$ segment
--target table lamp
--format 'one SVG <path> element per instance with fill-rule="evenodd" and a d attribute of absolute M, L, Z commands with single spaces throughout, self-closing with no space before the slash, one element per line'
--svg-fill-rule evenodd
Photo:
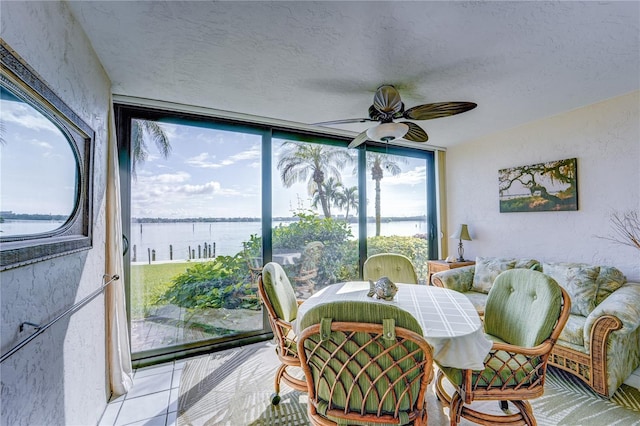
<path fill-rule="evenodd" d="M 464 262 L 464 250 L 462 240 L 472 241 L 472 240 L 468 232 L 467 224 L 461 224 L 460 226 L 454 234 L 449 237 L 452 238 L 459 239 L 458 252 L 459 256 L 457 260 L 459 262 Z"/>

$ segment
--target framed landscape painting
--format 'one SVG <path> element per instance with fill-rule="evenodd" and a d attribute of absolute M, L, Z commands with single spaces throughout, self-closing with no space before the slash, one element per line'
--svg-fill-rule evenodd
<path fill-rule="evenodd" d="M 577 158 L 568 159 L 548 162 L 499 170 L 499 194 L 500 212 L 521 212 L 578 210 L 577 171 Z"/>

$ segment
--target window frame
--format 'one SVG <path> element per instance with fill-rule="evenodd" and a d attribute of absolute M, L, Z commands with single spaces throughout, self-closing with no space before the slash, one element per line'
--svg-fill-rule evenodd
<path fill-rule="evenodd" d="M 262 226 L 263 258 L 266 263 L 272 259 L 272 185 L 273 139 L 285 139 L 295 141 L 313 143 L 323 143 L 335 146 L 346 147 L 352 139 L 346 137 L 333 135 L 235 119 L 223 118 L 198 112 L 189 112 L 115 102 L 114 107 L 118 142 L 121 189 L 122 227 L 124 235 L 130 235 L 131 195 L 130 166 L 131 121 L 135 119 L 170 122 L 167 117 L 180 122 L 196 123 L 200 122 L 204 126 L 224 130 L 239 131 L 262 135 L 262 213 L 261 222 Z M 427 219 L 429 223 L 429 229 L 436 229 L 435 156 L 434 151 L 414 149 L 407 147 L 392 147 L 381 144 L 372 143 L 358 147 L 358 153 L 359 218 L 359 276 L 362 277 L 362 265 L 366 257 L 366 150 L 425 159 L 427 170 Z M 201 341 L 169 348 L 169 350 L 155 350 L 132 354 L 132 358 L 139 366 L 215 350 L 220 350 L 244 345 L 272 337 L 266 312 L 263 312 L 263 330 L 241 333 L 212 341 Z M 127 314 L 130 320 L 130 263 L 129 253 L 125 253 L 124 269 L 126 282 Z M 437 258 L 437 240 L 435 232 L 429 232 L 429 258 Z"/>
<path fill-rule="evenodd" d="M 60 130 L 67 140 L 75 157 L 76 167 L 75 205 L 71 214 L 62 226 L 54 230 L 41 233 L 0 237 L 0 271 L 6 270 L 92 248 L 93 214 L 93 164 L 95 137 L 93 129 L 76 114 L 61 98 L 57 96 L 37 73 L 14 51 L 0 38 L 0 52 L 2 67 L 0 71 L 0 78 L 3 86 L 7 87 L 11 92 L 34 108 L 55 125 Z"/>

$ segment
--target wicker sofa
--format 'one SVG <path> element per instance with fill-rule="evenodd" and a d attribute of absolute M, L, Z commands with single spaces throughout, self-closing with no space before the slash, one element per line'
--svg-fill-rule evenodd
<path fill-rule="evenodd" d="M 640 364 L 640 283 L 628 282 L 622 272 L 613 267 L 592 265 L 580 263 L 560 263 L 540 262 L 534 259 L 522 259 L 487 257 L 478 258 L 475 265 L 435 273 L 432 277 L 432 285 L 453 289 L 465 293 L 482 315 L 488 292 L 496 277 L 505 270 L 515 268 L 529 268 L 541 271 L 555 279 L 570 295 L 572 304 L 570 317 L 552 353 L 549 363 L 576 375 L 601 396 L 610 397 L 622 383 Z"/>

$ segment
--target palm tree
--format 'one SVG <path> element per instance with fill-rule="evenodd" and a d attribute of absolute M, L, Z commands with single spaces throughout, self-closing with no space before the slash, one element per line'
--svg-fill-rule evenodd
<path fill-rule="evenodd" d="M 345 165 L 353 163 L 353 158 L 347 150 L 320 144 L 302 143 L 287 141 L 282 144 L 282 154 L 277 166 L 280 171 L 283 184 L 287 187 L 291 187 L 294 183 L 307 181 L 308 194 L 312 196 L 316 193 L 325 217 L 330 217 L 330 209 L 323 185 L 325 178 L 334 177 L 337 182 L 341 182 L 341 171 Z"/>
<path fill-rule="evenodd" d="M 341 191 L 337 194 L 336 205 L 340 208 L 346 211 L 345 215 L 345 219 L 348 223 L 350 207 L 357 211 L 359 205 L 358 194 L 358 190 L 357 186 L 347 187 L 342 186 Z"/>
<path fill-rule="evenodd" d="M 380 186 L 380 182 L 384 175 L 384 169 L 393 176 L 398 175 L 401 171 L 401 169 L 397 162 L 404 162 L 402 158 L 383 154 L 373 153 L 368 153 L 367 158 L 367 166 L 371 168 L 371 176 L 375 183 L 375 210 L 376 232 L 376 236 L 380 236 L 381 218 L 381 208 L 380 195 L 381 191 Z"/>
<path fill-rule="evenodd" d="M 147 139 L 150 138 L 155 144 L 162 156 L 166 159 L 171 151 L 171 147 L 169 139 L 163 128 L 157 122 L 153 121 L 134 119 L 132 121 L 131 152 L 132 161 L 131 172 L 134 178 L 136 175 L 136 166 L 144 162 L 148 157 L 148 152 Z"/>
<path fill-rule="evenodd" d="M 332 176 L 324 182 L 321 185 L 325 197 L 327 201 L 327 211 L 330 215 L 324 217 L 331 217 L 331 213 L 330 211 L 332 204 L 338 206 L 340 194 L 339 190 L 344 186 Z M 312 201 L 312 206 L 317 209 L 319 201 L 321 204 L 320 196 L 320 192 L 315 188 Z"/>

